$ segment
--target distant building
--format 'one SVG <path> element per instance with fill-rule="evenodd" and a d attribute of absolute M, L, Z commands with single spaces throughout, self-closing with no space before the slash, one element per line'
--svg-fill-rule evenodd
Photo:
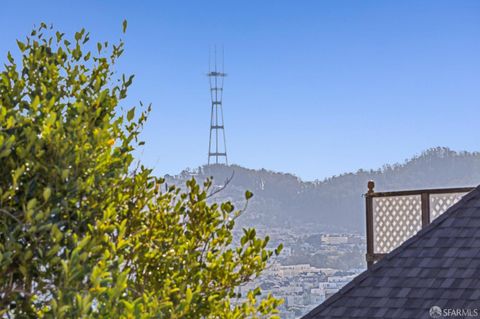
<path fill-rule="evenodd" d="M 320 238 L 323 243 L 333 245 L 344 244 L 348 243 L 349 239 L 347 236 L 341 235 L 324 235 Z"/>
<path fill-rule="evenodd" d="M 328 276 L 333 276 L 336 272 L 337 274 L 338 270 L 333 268 L 319 268 L 320 271 L 324 273 Z"/>
<path fill-rule="evenodd" d="M 280 266 L 278 273 L 280 276 L 287 277 L 291 277 L 296 276 L 302 273 L 316 273 L 321 272 L 320 269 L 313 267 L 309 264 L 298 264 L 294 265 Z"/>

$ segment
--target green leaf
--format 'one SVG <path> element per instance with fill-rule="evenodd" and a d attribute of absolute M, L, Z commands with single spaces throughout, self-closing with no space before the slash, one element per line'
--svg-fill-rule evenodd
<path fill-rule="evenodd" d="M 13 64 L 14 62 L 14 60 L 12 56 L 10 51 L 8 51 L 7 56 L 8 61 Z"/>
<path fill-rule="evenodd" d="M 36 207 L 37 203 L 37 199 L 36 198 L 32 198 L 34 199 L 29 200 L 27 204 L 27 209 L 28 211 L 32 210 Z"/>
<path fill-rule="evenodd" d="M 253 193 L 247 190 L 245 193 L 245 197 L 247 201 L 248 200 L 253 197 Z"/>
<path fill-rule="evenodd" d="M 190 303 L 192 300 L 192 295 L 193 297 L 192 291 L 190 287 L 188 287 L 186 291 L 186 294 L 185 299 L 186 303 Z"/>
<path fill-rule="evenodd" d="M 51 231 L 52 235 L 56 242 L 60 241 L 63 237 L 63 236 L 62 232 L 58 229 L 57 225 L 53 225 Z"/>
<path fill-rule="evenodd" d="M 83 36 L 85 32 L 85 29 L 83 29 L 80 31 L 75 33 L 75 40 L 78 42 Z"/>
<path fill-rule="evenodd" d="M 62 39 L 64 35 L 64 33 L 61 33 L 57 31 L 56 34 L 56 42 L 59 43 Z"/>
<path fill-rule="evenodd" d="M 274 252 L 276 253 L 274 254 L 278 256 L 281 252 L 283 248 L 283 244 L 281 244 L 283 243 L 279 244 L 277 248 L 276 248 Z"/>
<path fill-rule="evenodd" d="M 26 45 L 18 40 L 17 39 L 17 44 L 21 52 L 24 52 L 26 48 Z"/>
<path fill-rule="evenodd" d="M 123 33 L 125 33 L 127 29 L 127 22 L 126 18 L 123 22 L 122 27 L 123 25 Z"/>
<path fill-rule="evenodd" d="M 129 122 L 133 120 L 135 113 L 135 107 L 134 107 L 128 111 L 127 115 L 127 119 Z"/>
<path fill-rule="evenodd" d="M 46 187 L 43 192 L 43 197 L 46 203 L 47 200 L 48 201 L 51 195 L 51 189 L 50 187 Z"/>
<path fill-rule="evenodd" d="M 31 104 L 31 108 L 36 111 L 38 108 L 39 102 L 40 104 L 40 99 L 38 95 L 36 95 Z"/>

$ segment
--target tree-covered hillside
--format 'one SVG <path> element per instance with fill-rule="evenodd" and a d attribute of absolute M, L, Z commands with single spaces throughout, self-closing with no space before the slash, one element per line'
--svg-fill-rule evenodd
<path fill-rule="evenodd" d="M 317 225 L 319 230 L 334 229 L 364 232 L 364 203 L 362 195 L 366 190 L 367 180 L 374 180 L 378 191 L 424 188 L 435 188 L 465 186 L 477 186 L 480 182 L 480 153 L 456 152 L 447 148 L 437 147 L 428 150 L 402 163 L 386 165 L 377 170 L 359 170 L 354 173 L 347 173 L 320 181 L 306 182 L 291 174 L 279 173 L 266 170 L 253 170 L 234 165 L 230 166 L 218 165 L 204 166 L 194 170 L 186 170 L 176 176 L 166 176 L 169 183 L 179 184 L 194 175 L 198 180 L 212 176 L 219 187 L 234 174 L 227 186 L 213 197 L 242 202 L 245 188 L 251 190 L 255 195 L 240 222 L 247 225 L 285 226 L 303 224 Z"/>

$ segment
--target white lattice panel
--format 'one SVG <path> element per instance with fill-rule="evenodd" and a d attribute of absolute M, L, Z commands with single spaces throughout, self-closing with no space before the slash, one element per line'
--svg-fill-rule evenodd
<path fill-rule="evenodd" d="M 403 196 L 379 197 L 373 198 L 373 215 L 374 253 L 388 253 L 420 230 L 422 226 L 421 205 L 421 195 L 413 195 L 411 196 Z"/>
<path fill-rule="evenodd" d="M 454 204 L 460 200 L 466 193 L 449 193 L 445 194 L 430 194 L 430 221 L 432 221 L 443 213 Z"/>

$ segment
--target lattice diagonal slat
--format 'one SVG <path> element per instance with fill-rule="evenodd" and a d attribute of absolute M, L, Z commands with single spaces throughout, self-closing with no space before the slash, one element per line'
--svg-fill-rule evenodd
<path fill-rule="evenodd" d="M 430 221 L 432 221 L 443 213 L 454 204 L 460 200 L 466 193 L 447 193 L 443 194 L 430 194 Z"/>
<path fill-rule="evenodd" d="M 421 195 L 413 195 L 411 196 L 379 197 L 373 199 L 373 213 L 374 253 L 387 253 L 394 249 L 421 229 L 422 225 L 421 202 Z"/>

